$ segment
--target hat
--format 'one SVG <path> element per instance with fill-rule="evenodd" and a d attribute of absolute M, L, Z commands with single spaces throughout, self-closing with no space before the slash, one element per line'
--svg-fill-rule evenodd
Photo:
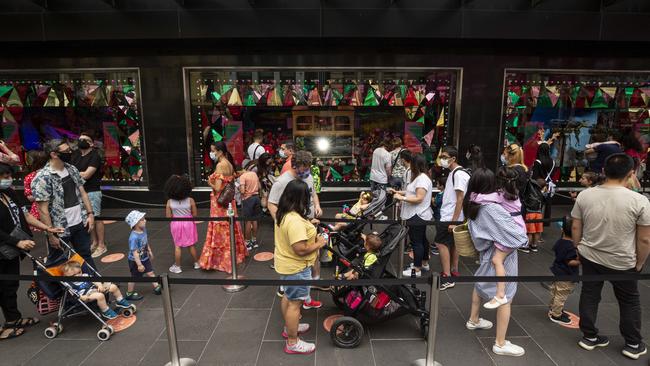
<path fill-rule="evenodd" d="M 131 229 L 146 215 L 144 212 L 136 211 L 138 210 L 132 210 L 127 216 L 125 220 Z"/>

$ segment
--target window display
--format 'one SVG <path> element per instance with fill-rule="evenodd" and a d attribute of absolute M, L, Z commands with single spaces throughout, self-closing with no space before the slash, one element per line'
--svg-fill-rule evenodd
<path fill-rule="evenodd" d="M 559 169 L 555 178 L 564 183 L 576 182 L 585 171 L 600 171 L 605 150 L 622 151 L 635 158 L 639 180 L 645 177 L 646 157 L 650 140 L 650 120 L 648 112 L 648 100 L 650 96 L 650 73 L 630 72 L 506 70 L 505 78 L 503 119 L 504 145 L 516 142 L 523 146 L 525 163 L 530 167 L 535 161 L 539 144 L 544 140 L 551 143 L 551 156 Z"/>
<path fill-rule="evenodd" d="M 23 171 L 27 163 L 27 152 L 40 149 L 43 142 L 53 138 L 69 140 L 72 146 L 76 149 L 76 141 L 80 133 L 87 132 L 91 134 L 104 159 L 104 181 L 116 184 L 138 184 L 145 179 L 140 115 L 138 82 L 139 76 L 137 69 L 112 70 L 78 70 L 0 71 L 0 113 L 2 117 L 2 138 L 12 150 L 21 156 Z"/>
<path fill-rule="evenodd" d="M 325 185 L 333 182 L 364 181 L 368 179 L 372 151 L 382 139 L 400 137 L 405 147 L 417 152 L 425 152 L 431 161 L 437 150 L 453 137 L 453 122 L 458 114 L 455 109 L 460 69 L 406 70 L 329 69 L 281 69 L 271 70 L 211 68 L 186 68 L 187 97 L 189 102 L 188 128 L 191 132 L 192 160 L 195 181 L 204 181 L 213 169 L 213 163 L 209 157 L 209 145 L 212 141 L 225 140 L 237 165 L 248 161 L 245 148 L 251 144 L 255 130 L 261 129 L 265 132 L 262 144 L 267 152 L 275 157 L 275 170 L 279 172 L 282 162 L 278 152 L 280 144 L 293 140 L 297 148 L 310 150 L 315 158 L 315 168 Z"/>

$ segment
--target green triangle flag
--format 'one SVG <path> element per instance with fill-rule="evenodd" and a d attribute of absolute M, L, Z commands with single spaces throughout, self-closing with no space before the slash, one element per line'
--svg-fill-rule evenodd
<path fill-rule="evenodd" d="M 225 94 L 232 89 L 233 89 L 233 86 L 230 84 L 223 84 L 221 88 L 221 94 L 223 95 Z"/>
<path fill-rule="evenodd" d="M 244 99 L 243 104 L 245 106 L 256 106 L 255 100 L 253 94 L 254 93 L 248 93 Z"/>
<path fill-rule="evenodd" d="M 11 85 L 0 85 L 0 96 L 3 96 L 13 89 L 13 86 Z"/>
<path fill-rule="evenodd" d="M 135 90 L 135 87 L 132 85 L 125 85 L 123 88 L 123 93 L 126 93 L 124 94 L 131 92 Z"/>
<path fill-rule="evenodd" d="M 424 114 L 419 118 L 418 117 L 417 122 L 424 124 L 425 123 L 425 119 Z"/>
<path fill-rule="evenodd" d="M 217 142 L 222 140 L 223 138 L 218 132 L 213 129 L 211 129 L 212 136 L 214 141 Z"/>
<path fill-rule="evenodd" d="M 376 106 L 379 104 L 376 97 L 373 89 L 371 88 L 370 87 L 365 98 L 364 102 L 364 106 Z"/>
<path fill-rule="evenodd" d="M 331 89 L 332 97 L 331 104 L 332 106 L 336 106 L 339 105 L 340 102 L 343 97 L 343 96 L 339 90 L 335 88 L 333 88 Z"/>
<path fill-rule="evenodd" d="M 339 181 L 343 178 L 341 174 L 332 167 L 330 167 L 330 173 L 335 181 Z"/>
<path fill-rule="evenodd" d="M 512 126 L 515 127 L 519 126 L 518 125 L 518 121 L 519 117 L 518 115 L 516 116 L 515 117 L 512 122 Z"/>
<path fill-rule="evenodd" d="M 607 108 L 608 104 L 604 98 L 602 90 L 599 88 L 597 88 L 593 99 L 591 104 L 591 108 Z"/>
<path fill-rule="evenodd" d="M 513 106 L 517 105 L 518 102 L 520 98 L 515 92 L 511 91 L 509 91 L 508 94 L 508 101 L 509 101 L 508 105 Z"/>
<path fill-rule="evenodd" d="M 221 98 L 221 94 L 217 93 L 219 92 L 213 91 L 211 94 L 214 100 L 215 101 L 219 101 Z"/>
<path fill-rule="evenodd" d="M 635 87 L 627 87 L 623 90 L 625 90 L 625 98 L 628 105 L 629 105 L 630 101 L 631 98 L 634 92 Z"/>
<path fill-rule="evenodd" d="M 571 90 L 571 95 L 570 97 L 573 103 L 575 104 L 579 94 L 582 87 L 578 85 L 579 86 L 574 86 Z"/>
<path fill-rule="evenodd" d="M 344 85 L 344 95 L 347 95 L 353 91 L 356 86 L 357 85 L 351 84 L 346 84 L 348 85 Z"/>
<path fill-rule="evenodd" d="M 407 92 L 407 86 L 408 85 L 402 84 L 398 86 L 400 95 L 403 100 L 406 96 Z"/>

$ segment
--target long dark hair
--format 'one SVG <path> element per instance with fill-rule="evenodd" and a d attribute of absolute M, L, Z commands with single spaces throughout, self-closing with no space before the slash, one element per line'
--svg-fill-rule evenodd
<path fill-rule="evenodd" d="M 260 180 L 265 178 L 269 175 L 271 167 L 267 162 L 268 161 L 273 158 L 270 154 L 266 152 L 259 156 L 259 157 L 257 161 L 257 173 L 258 177 Z"/>
<path fill-rule="evenodd" d="M 220 151 L 224 154 L 226 158 L 231 164 L 234 170 L 235 166 L 234 159 L 227 149 L 227 145 L 222 141 L 215 141 L 217 142 L 212 142 L 211 145 L 212 146 L 218 151 Z"/>
<path fill-rule="evenodd" d="M 489 169 L 482 168 L 476 170 L 472 175 L 468 183 L 467 191 L 464 198 L 463 205 L 463 210 L 465 217 L 472 220 L 476 219 L 479 213 L 480 204 L 476 203 L 471 200 L 472 193 L 481 194 L 489 194 L 496 191 L 496 183 L 495 174 Z"/>
<path fill-rule="evenodd" d="M 426 160 L 422 154 L 415 154 L 412 159 L 410 164 L 411 172 L 411 183 L 419 176 L 423 173 L 427 175 L 427 164 Z"/>
<path fill-rule="evenodd" d="M 513 201 L 519 198 L 518 180 L 519 174 L 515 168 L 503 166 L 498 169 L 496 175 L 496 185 L 498 190 L 502 191 L 505 199 L 508 200 Z"/>
<path fill-rule="evenodd" d="M 468 161 L 472 172 L 481 168 L 486 168 L 482 152 L 480 146 L 472 144 L 469 148 L 468 153 L 469 151 L 469 157 Z"/>
<path fill-rule="evenodd" d="M 310 193 L 308 185 L 300 179 L 293 179 L 286 187 L 278 203 L 278 209 L 276 213 L 276 223 L 279 227 L 285 215 L 291 212 L 296 212 L 302 217 L 306 219 L 309 213 L 310 205 Z"/>
<path fill-rule="evenodd" d="M 553 161 L 550 155 L 550 146 L 546 143 L 541 143 L 538 148 L 536 159 L 540 161 L 542 166 L 545 170 L 546 174 L 551 173 L 551 169 L 553 168 Z"/>

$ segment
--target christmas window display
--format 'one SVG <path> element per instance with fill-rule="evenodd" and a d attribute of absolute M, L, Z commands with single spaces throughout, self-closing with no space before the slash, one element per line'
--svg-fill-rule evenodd
<path fill-rule="evenodd" d="M 597 142 L 618 143 L 622 149 L 635 158 L 638 179 L 646 180 L 646 159 L 650 138 L 650 120 L 648 112 L 650 93 L 650 73 L 635 72 L 561 71 L 506 70 L 503 107 L 504 145 L 516 142 L 523 146 L 525 164 L 531 167 L 536 158 L 537 148 L 542 141 L 551 141 L 551 156 L 558 168 L 554 178 L 568 185 L 578 181 L 585 171 L 593 170 L 596 155 L 589 150 Z"/>
<path fill-rule="evenodd" d="M 459 70 L 454 69 L 390 71 L 364 70 L 230 70 L 189 68 L 186 73 L 190 103 L 190 127 L 192 131 L 192 145 L 194 176 L 197 181 L 205 181 L 214 168 L 209 156 L 209 143 L 224 139 L 237 165 L 247 161 L 246 149 L 251 143 L 256 129 L 264 130 L 265 136 L 262 144 L 267 152 L 274 156 L 275 172 L 279 172 L 283 162 L 278 153 L 281 144 L 292 139 L 298 149 L 308 149 L 315 157 L 313 172 L 324 183 L 367 181 L 373 150 L 383 138 L 401 137 L 405 148 L 424 153 L 432 160 L 438 150 L 452 138 Z"/>
<path fill-rule="evenodd" d="M 146 176 L 142 140 L 142 131 L 138 84 L 139 76 L 137 69 L 109 70 L 77 70 L 64 71 L 43 70 L 26 72 L 16 71 L 0 71 L 0 114 L 2 118 L 2 138 L 10 149 L 21 157 L 21 173 L 25 174 L 30 163 L 27 153 L 32 150 L 40 150 L 44 142 L 54 138 L 68 141 L 74 150 L 80 133 L 86 132 L 91 134 L 103 158 L 103 181 L 108 184 L 127 185 L 143 183 Z"/>

